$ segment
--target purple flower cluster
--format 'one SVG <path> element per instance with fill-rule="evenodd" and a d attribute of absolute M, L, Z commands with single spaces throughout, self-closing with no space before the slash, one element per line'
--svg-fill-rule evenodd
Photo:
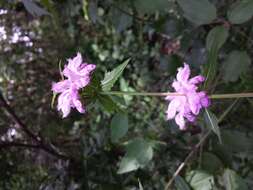
<path fill-rule="evenodd" d="M 167 119 L 169 120 L 175 118 L 175 120 L 181 130 L 185 130 L 187 122 L 195 122 L 197 116 L 202 108 L 208 107 L 211 104 L 207 95 L 204 91 L 198 91 L 198 84 L 204 82 L 205 78 L 200 75 L 190 78 L 191 71 L 188 64 L 184 64 L 184 67 L 179 68 L 176 78 L 172 84 L 172 86 L 176 91 L 175 95 L 171 94 L 168 96 L 166 96 L 166 100 L 170 101 L 167 111 Z M 82 57 L 80 53 L 77 53 L 77 56 L 72 59 L 68 59 L 68 63 L 65 67 L 62 73 L 66 79 L 56 83 L 53 83 L 52 88 L 52 92 L 59 94 L 58 101 L 57 109 L 63 113 L 63 118 L 68 116 L 72 108 L 76 108 L 80 113 L 84 113 L 85 110 L 80 100 L 80 97 L 78 91 L 83 88 L 89 84 L 92 71 L 97 67 L 93 64 L 83 63 Z"/>
<path fill-rule="evenodd" d="M 170 101 L 170 103 L 167 110 L 167 119 L 169 120 L 175 118 L 176 123 L 178 124 L 180 129 L 183 130 L 186 128 L 186 123 L 185 119 L 189 121 L 190 122 L 194 122 L 202 107 L 207 107 L 211 104 L 207 95 L 204 91 L 197 92 L 198 88 L 198 84 L 202 83 L 205 79 L 203 76 L 199 75 L 192 78 L 189 78 L 191 73 L 190 74 L 190 70 L 189 65 L 185 64 L 184 63 L 184 67 L 179 68 L 178 71 L 177 76 L 172 85 L 172 86 L 178 94 L 182 94 L 182 96 L 167 96 L 166 99 Z"/>
<path fill-rule="evenodd" d="M 69 115 L 71 108 L 76 108 L 80 113 L 84 113 L 85 111 L 84 107 L 82 105 L 78 91 L 79 89 L 83 88 L 89 84 L 90 80 L 90 76 L 91 72 L 97 67 L 93 64 L 91 64 L 83 63 L 82 57 L 80 53 L 77 53 L 77 56 L 72 59 L 68 59 L 68 63 L 65 67 L 62 73 L 66 78 L 65 80 L 55 83 L 53 83 L 52 87 L 52 91 L 56 93 L 60 93 L 59 97 L 58 98 L 58 103 L 57 107 L 58 111 L 62 111 L 63 115 L 63 119 Z"/>

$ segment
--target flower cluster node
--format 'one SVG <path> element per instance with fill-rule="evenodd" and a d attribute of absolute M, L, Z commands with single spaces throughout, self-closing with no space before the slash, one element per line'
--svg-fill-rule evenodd
<path fill-rule="evenodd" d="M 77 53 L 77 56 L 72 59 L 68 59 L 68 63 L 65 67 L 62 73 L 66 78 L 65 80 L 55 83 L 52 84 L 52 91 L 58 94 L 59 93 L 57 109 L 63 113 L 63 118 L 67 117 L 69 114 L 71 110 L 71 108 L 76 108 L 80 113 L 84 113 L 85 109 L 82 104 L 80 100 L 80 97 L 78 93 L 78 90 L 88 85 L 90 81 L 90 76 L 92 72 L 96 67 L 96 65 L 92 64 L 83 63 L 82 57 L 80 53 Z"/>
<path fill-rule="evenodd" d="M 196 118 L 200 111 L 202 107 L 206 108 L 210 105 L 210 101 L 207 95 L 204 91 L 197 92 L 198 88 L 198 86 L 197 85 L 205 81 L 204 77 L 200 75 L 190 78 L 191 71 L 189 65 L 185 63 L 183 67 L 179 68 L 178 71 L 176 78 L 172 84 L 172 86 L 178 94 L 183 94 L 183 96 L 166 96 L 166 100 L 170 101 L 167 111 L 167 119 L 169 120 L 175 118 L 175 121 L 181 130 L 184 130 L 186 127 L 186 120 L 192 123 L 195 122 Z"/>

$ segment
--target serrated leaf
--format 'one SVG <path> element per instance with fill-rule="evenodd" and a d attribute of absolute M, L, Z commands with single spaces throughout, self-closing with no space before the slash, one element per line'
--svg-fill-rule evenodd
<path fill-rule="evenodd" d="M 224 183 L 226 190 L 248 190 L 247 184 L 245 182 L 240 176 L 236 174 L 236 172 L 230 169 L 226 169 L 224 172 L 223 176 L 224 182 Z"/>
<path fill-rule="evenodd" d="M 241 24 L 251 19 L 253 15 L 253 1 L 251 0 L 241 0 L 232 5 L 227 15 L 229 20 L 232 24 Z"/>
<path fill-rule="evenodd" d="M 116 114 L 113 118 L 110 125 L 111 131 L 111 138 L 113 142 L 117 142 L 120 138 L 124 137 L 128 130 L 128 119 L 127 115 L 123 114 Z"/>
<path fill-rule="evenodd" d="M 209 109 L 205 109 L 204 116 L 204 117 L 207 127 L 211 129 L 217 136 L 221 144 L 222 141 L 220 131 L 220 129 L 218 125 L 218 121 L 217 117 L 211 112 L 207 110 Z"/>
<path fill-rule="evenodd" d="M 189 186 L 185 180 L 180 176 L 178 176 L 175 178 L 175 182 L 176 190 L 191 190 Z"/>
<path fill-rule="evenodd" d="M 197 170 L 193 170 L 187 174 L 186 179 L 191 186 L 193 190 L 212 190 L 214 185 L 214 177 L 210 174 L 206 173 L 205 171 Z"/>
<path fill-rule="evenodd" d="M 137 168 L 141 168 L 145 167 L 148 162 L 152 159 L 153 155 L 153 148 L 151 144 L 145 140 L 144 139 L 136 138 L 138 139 L 133 140 L 127 145 L 126 150 L 126 155 L 122 158 L 120 162 L 119 167 L 118 173 L 121 174 L 132 171 L 139 169 Z"/>
<path fill-rule="evenodd" d="M 223 80 L 226 82 L 234 82 L 238 80 L 241 74 L 244 74 L 249 68 L 251 61 L 250 57 L 249 56 L 246 52 L 242 51 L 234 51 L 230 53 L 226 59 L 223 66 Z"/>
<path fill-rule="evenodd" d="M 121 75 L 123 71 L 127 65 L 129 63 L 130 59 L 125 60 L 122 64 L 118 66 L 110 72 L 108 72 L 106 73 L 104 78 L 101 82 L 103 92 L 104 91 L 109 91 L 113 86 L 117 80 Z"/>
<path fill-rule="evenodd" d="M 186 18 L 187 19 L 192 22 L 198 25 L 207 24 L 211 22 L 217 17 L 216 8 L 216 7 L 207 0 L 177 0 L 177 1 L 179 5 L 182 9 Z"/>

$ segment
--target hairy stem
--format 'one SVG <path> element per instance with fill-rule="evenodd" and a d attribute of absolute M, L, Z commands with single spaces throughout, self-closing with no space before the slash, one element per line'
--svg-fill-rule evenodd
<path fill-rule="evenodd" d="M 106 92 L 100 92 L 100 94 L 107 95 L 123 95 L 138 96 L 184 96 L 183 94 L 173 93 L 167 92 L 163 93 L 157 92 L 135 92 L 119 91 L 110 91 Z"/>
<path fill-rule="evenodd" d="M 100 94 L 107 95 L 122 95 L 139 96 L 160 96 L 158 97 L 167 96 L 184 96 L 184 94 L 175 93 L 171 92 L 136 92 L 118 91 L 109 91 L 107 92 L 100 92 Z M 243 98 L 249 98 L 253 97 L 253 92 L 251 93 L 242 93 L 224 94 L 213 94 L 209 95 L 209 98 L 212 99 L 226 99 Z"/>
<path fill-rule="evenodd" d="M 234 98 L 249 98 L 253 97 L 253 93 L 236 93 L 232 94 L 214 94 L 209 96 L 211 100 L 212 99 L 227 99 L 231 98 L 229 99 Z"/>

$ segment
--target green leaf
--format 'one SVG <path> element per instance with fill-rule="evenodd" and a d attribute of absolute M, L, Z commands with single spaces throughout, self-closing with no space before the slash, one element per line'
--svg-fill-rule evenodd
<path fill-rule="evenodd" d="M 229 33 L 228 29 L 223 26 L 217 26 L 211 30 L 208 34 L 206 41 L 206 45 L 207 51 L 211 51 L 212 48 L 214 48 L 218 50 L 221 48 L 226 41 L 228 37 Z"/>
<path fill-rule="evenodd" d="M 212 190 L 214 185 L 214 178 L 213 176 L 209 174 L 204 171 L 198 170 L 194 170 L 187 174 L 186 179 L 193 189 L 194 190 Z"/>
<path fill-rule="evenodd" d="M 214 28 L 208 33 L 206 40 L 206 47 L 208 55 L 208 60 L 207 64 L 205 68 L 205 74 L 206 78 L 205 87 L 209 86 L 209 84 L 212 84 L 214 79 L 216 75 L 217 65 L 217 61 L 219 49 L 221 48 L 226 41 L 228 37 L 229 34 L 228 29 L 222 26 L 218 26 Z"/>
<path fill-rule="evenodd" d="M 146 14 L 144 13 L 150 14 L 155 13 L 157 11 L 166 11 L 164 10 L 169 9 L 169 1 L 167 0 L 155 0 L 157 1 L 151 0 L 135 0 L 134 3 L 135 6 L 138 12 L 142 13 Z"/>
<path fill-rule="evenodd" d="M 201 166 L 202 169 L 209 172 L 209 173 L 213 174 L 217 173 L 220 169 L 222 169 L 223 164 L 222 163 L 220 159 L 214 154 L 208 152 L 204 152 L 202 155 L 202 159 Z"/>
<path fill-rule="evenodd" d="M 50 103 L 52 109 L 54 107 L 54 103 L 57 95 L 54 91 L 53 94 L 51 101 L 51 105 Z"/>
<path fill-rule="evenodd" d="M 251 0 L 241 0 L 231 6 L 230 10 L 229 10 L 227 15 L 229 20 L 232 24 L 241 24 L 247 21 L 252 18 L 253 14 L 253 1 Z"/>
<path fill-rule="evenodd" d="M 127 81 L 122 77 L 121 79 L 120 77 L 120 90 L 123 91 L 134 92 L 135 90 L 131 87 L 129 85 Z M 126 105 L 129 105 L 133 99 L 133 96 L 127 95 L 123 95 L 123 99 L 125 100 Z"/>
<path fill-rule="evenodd" d="M 187 19 L 192 22 L 198 25 L 207 24 L 213 21 L 217 16 L 216 11 L 216 7 L 207 0 L 177 0 L 177 1 L 179 5 L 182 9 L 186 18 Z"/>
<path fill-rule="evenodd" d="M 128 119 L 127 115 L 123 114 L 116 114 L 113 118 L 111 122 L 110 129 L 111 127 L 111 138 L 113 142 L 116 142 L 126 134 L 128 130 Z"/>
<path fill-rule="evenodd" d="M 213 48 L 212 50 L 207 53 L 207 63 L 204 68 L 204 75 L 206 79 L 204 84 L 204 88 L 206 89 L 212 84 L 213 84 L 214 79 L 215 79 L 217 68 L 218 51 L 217 50 Z"/>
<path fill-rule="evenodd" d="M 178 176 L 175 178 L 175 182 L 176 190 L 191 190 L 189 186 L 185 180 L 180 176 Z"/>
<path fill-rule="evenodd" d="M 236 172 L 230 169 L 226 169 L 224 172 L 223 177 L 225 185 L 226 190 L 248 190 L 247 184 L 245 182 L 240 176 L 236 174 Z"/>
<path fill-rule="evenodd" d="M 109 112 L 119 111 L 121 110 L 119 106 L 115 103 L 111 97 L 106 95 L 99 95 L 98 98 L 99 102 L 106 111 Z"/>
<path fill-rule="evenodd" d="M 246 52 L 242 51 L 234 51 L 230 53 L 224 63 L 223 68 L 223 80 L 226 82 L 234 82 L 238 80 L 241 74 L 244 74 L 249 68 L 251 61 L 251 60 L 249 56 Z"/>
<path fill-rule="evenodd" d="M 39 16 L 48 15 L 50 14 L 44 9 L 39 6 L 34 2 L 31 0 L 22 0 L 22 2 L 24 5 L 26 9 L 31 15 L 41 17 Z"/>
<path fill-rule="evenodd" d="M 233 152 L 253 152 L 253 137 L 245 134 L 245 133 L 237 131 L 225 130 L 223 130 L 222 133 L 223 144 L 227 150 L 229 150 Z M 236 142 L 235 140 L 236 138 Z"/>
<path fill-rule="evenodd" d="M 137 168 L 141 168 L 145 167 L 148 162 L 152 159 L 153 155 L 153 149 L 152 144 L 143 139 L 139 138 L 133 140 L 127 145 L 126 150 L 126 155 L 122 158 L 120 162 L 119 167 L 118 173 L 121 174 L 132 171 L 139 169 Z"/>
<path fill-rule="evenodd" d="M 130 59 L 125 60 L 122 64 L 118 66 L 110 72 L 105 73 L 105 77 L 104 78 L 101 82 L 103 92 L 104 91 L 108 91 L 112 88 L 114 84 L 120 76 L 127 65 L 129 63 Z"/>
<path fill-rule="evenodd" d="M 205 109 L 204 116 L 204 117 L 207 127 L 211 129 L 217 136 L 221 144 L 222 141 L 221 138 L 220 129 L 218 125 L 218 121 L 217 117 L 211 112 L 207 110 L 209 109 Z"/>

